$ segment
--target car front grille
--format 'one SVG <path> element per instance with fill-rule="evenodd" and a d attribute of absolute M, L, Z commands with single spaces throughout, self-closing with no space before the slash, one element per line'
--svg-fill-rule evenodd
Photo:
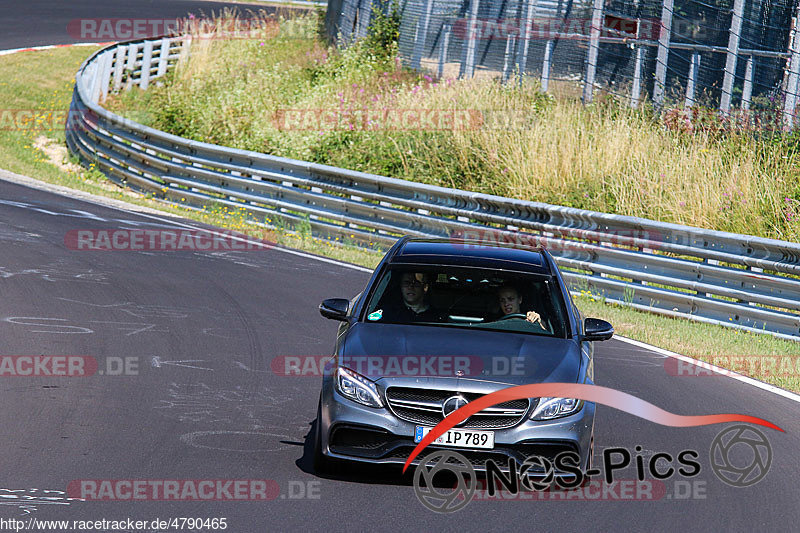
<path fill-rule="evenodd" d="M 484 395 L 479 393 L 405 387 L 389 387 L 386 392 L 388 404 L 393 413 L 399 418 L 403 420 L 427 426 L 434 426 L 443 420 L 442 405 L 447 399 L 453 396 L 460 395 L 470 402 Z M 478 429 L 501 429 L 511 427 L 521 422 L 528 411 L 530 402 L 528 399 L 518 399 L 496 405 L 483 410 L 473 415 L 459 428 Z"/>

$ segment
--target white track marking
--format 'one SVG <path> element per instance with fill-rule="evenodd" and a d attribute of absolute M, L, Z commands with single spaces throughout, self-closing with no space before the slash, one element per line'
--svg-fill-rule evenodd
<path fill-rule="evenodd" d="M 105 42 L 103 43 L 78 43 L 54 45 L 48 45 L 22 48 L 10 49 L 0 51 L 0 56 L 9 55 L 22 52 L 47 50 L 59 48 L 63 48 L 76 46 L 80 47 L 97 46 L 99 47 L 114 44 L 114 42 Z"/>
<path fill-rule="evenodd" d="M 620 336 L 616 334 L 612 337 L 623 342 L 669 357 L 697 365 L 702 365 L 703 368 L 722 374 L 730 378 L 778 395 L 793 401 L 800 402 L 800 395 L 785 390 L 778 387 L 732 371 L 683 355 L 673 352 L 639 341 Z"/>

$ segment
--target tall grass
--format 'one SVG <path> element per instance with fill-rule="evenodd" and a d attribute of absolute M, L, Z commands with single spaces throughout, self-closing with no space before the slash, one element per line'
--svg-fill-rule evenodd
<path fill-rule="evenodd" d="M 356 44 L 339 53 L 315 36 L 318 14 L 278 21 L 280 30 L 260 39 L 196 39 L 190 58 L 171 74 L 165 86 L 125 94 L 110 105 L 121 112 L 148 110 L 153 126 L 193 139 L 418 181 L 531 200 L 795 241 L 800 240 L 800 173 L 797 135 L 757 135 L 745 132 L 683 131 L 669 129 L 648 110 L 634 110 L 610 97 L 585 107 L 572 97 L 541 95 L 537 83 L 504 86 L 492 79 L 438 79 L 402 68 L 393 54 L 378 53 L 373 45 Z M 484 121 L 460 130 L 387 129 L 346 118 L 363 110 L 388 111 L 399 109 L 478 110 Z M 281 112 L 301 109 L 337 112 L 343 118 L 336 128 L 286 129 Z M 264 24 L 274 28 L 275 21 L 264 16 Z M 510 125 L 499 118 L 514 118 Z"/>

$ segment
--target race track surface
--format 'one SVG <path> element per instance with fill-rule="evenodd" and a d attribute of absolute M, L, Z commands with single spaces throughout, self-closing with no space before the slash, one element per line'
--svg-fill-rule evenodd
<path fill-rule="evenodd" d="M 0 355 L 77 355 L 95 358 L 103 372 L 87 377 L 33 377 L 0 375 L 0 444 L 0 519 L 77 520 L 117 519 L 226 518 L 229 532 L 306 530 L 321 531 L 405 530 L 418 531 L 708 531 L 796 531 L 800 519 L 797 485 L 800 421 L 800 403 L 725 377 L 672 376 L 666 356 L 613 339 L 596 345 L 595 382 L 636 396 L 674 413 L 689 415 L 741 413 L 763 418 L 783 428 L 785 433 L 762 428 L 772 451 L 771 469 L 758 484 L 740 489 L 724 484 L 710 468 L 709 449 L 724 425 L 677 429 L 663 426 L 599 405 L 595 426 L 595 465 L 608 447 L 640 448 L 645 462 L 656 452 L 698 451 L 702 472 L 690 479 L 675 477 L 664 481 L 654 499 L 627 497 L 612 489 L 589 501 L 474 501 L 453 515 L 430 512 L 417 501 L 409 476 L 392 469 L 353 468 L 341 477 L 320 476 L 312 469 L 310 452 L 320 383 L 318 376 L 281 376 L 272 369 L 275 358 L 285 356 L 324 356 L 332 350 L 337 323 L 321 318 L 316 306 L 327 297 L 351 297 L 363 289 L 369 275 L 362 269 L 276 248 L 245 251 L 92 251 L 69 249 L 64 237 L 77 230 L 201 228 L 193 222 L 114 209 L 0 180 Z M 66 30 L 68 21 L 83 17 L 172 17 L 219 7 L 213 2 L 89 0 L 62 2 L 4 2 L 0 3 L 4 31 L 0 33 L 0 49 L 75 42 Z M 75 501 L 64 493 L 71 482 L 86 480 L 268 480 L 281 491 L 270 501 Z M 617 474 L 617 479 L 635 480 L 635 463 Z M 129 371 L 115 376 L 118 362 L 128 360 Z"/>

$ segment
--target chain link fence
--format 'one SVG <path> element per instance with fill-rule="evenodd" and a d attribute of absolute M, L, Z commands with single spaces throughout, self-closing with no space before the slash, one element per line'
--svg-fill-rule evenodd
<path fill-rule="evenodd" d="M 764 128 L 789 129 L 795 126 L 800 73 L 800 36 L 797 31 L 800 0 L 334 0 L 329 0 L 326 27 L 329 36 L 343 46 L 367 35 L 374 8 L 387 13 L 394 5 L 400 13 L 399 52 L 406 66 L 426 69 L 447 77 L 491 76 L 510 84 L 538 80 L 543 91 L 578 91 L 586 104 L 599 93 L 608 92 L 628 100 L 634 108 L 649 99 L 658 108 L 718 108 L 724 116 L 740 118 Z"/>

